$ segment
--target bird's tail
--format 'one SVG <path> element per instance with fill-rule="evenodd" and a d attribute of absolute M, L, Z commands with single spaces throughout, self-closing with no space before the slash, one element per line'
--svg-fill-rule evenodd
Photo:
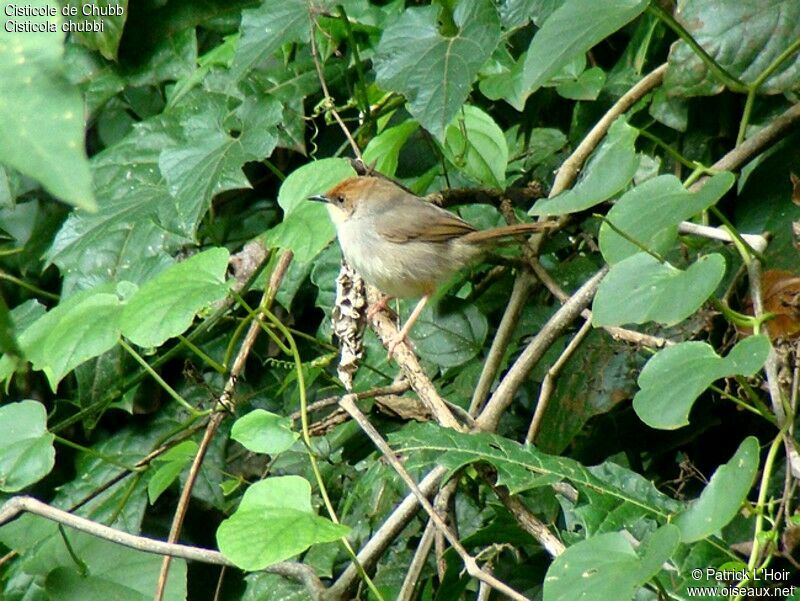
<path fill-rule="evenodd" d="M 535 223 L 523 223 L 505 226 L 472 232 L 461 237 L 462 242 L 474 243 L 478 244 L 480 243 L 507 237 L 525 235 L 544 231 L 551 229 L 555 226 L 555 222 L 537 222 Z"/>

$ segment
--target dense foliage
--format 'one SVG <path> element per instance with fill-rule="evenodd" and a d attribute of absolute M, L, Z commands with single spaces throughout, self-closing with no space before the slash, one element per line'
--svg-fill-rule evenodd
<path fill-rule="evenodd" d="M 777 598 L 796 598 L 799 456 L 795 435 L 797 390 L 799 179 L 800 4 L 793 0 L 475 0 L 224 0 L 13 4 L 4 0 L 0 46 L 0 359 L 0 597 L 10 600 L 121 599 L 631 599 L 744 598 L 768 587 Z M 340 272 L 341 256 L 324 206 L 304 200 L 353 174 L 374 170 L 485 228 L 521 220 L 552 220 L 554 230 L 507 247 L 445 284 L 391 362 L 383 345 L 396 328 L 389 314 L 377 314 L 361 338 L 363 292 Z M 338 337 L 353 345 L 348 365 L 338 369 Z M 394 306 L 407 317 L 411 299 Z"/>

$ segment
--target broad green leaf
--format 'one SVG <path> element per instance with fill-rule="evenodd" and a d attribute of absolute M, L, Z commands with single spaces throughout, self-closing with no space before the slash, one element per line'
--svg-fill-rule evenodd
<path fill-rule="evenodd" d="M 663 254 L 670 249 L 677 239 L 677 225 L 714 205 L 733 185 L 735 178 L 732 173 L 724 172 L 713 175 L 697 193 L 691 193 L 684 188 L 679 179 L 671 175 L 661 175 L 646 181 L 623 195 L 614 205 L 607 215 L 607 221 L 652 251 Z M 607 262 L 613 265 L 642 250 L 621 236 L 605 222 L 601 226 L 599 236 L 600 248 Z"/>
<path fill-rule="evenodd" d="M 304 551 L 313 544 L 335 541 L 349 533 L 351 528 L 312 514 L 295 509 L 280 507 L 282 508 L 264 508 L 240 509 L 229 518 L 222 522 L 217 532 L 217 541 L 221 552 L 241 569 L 249 571 L 261 570 L 273 564 L 290 558 Z"/>
<path fill-rule="evenodd" d="M 587 3 L 583 0 L 566 0 L 547 19 L 534 36 L 523 62 L 512 70 L 510 86 L 504 98 L 517 109 L 521 111 L 528 96 L 542 86 L 575 56 L 584 54 L 596 44 L 624 26 L 644 11 L 648 4 L 646 0 L 607 0 L 603 2 Z"/>
<path fill-rule="evenodd" d="M 25 335 L 25 331 L 43 315 L 45 314 L 45 307 L 36 300 L 30 300 L 14 308 L 8 313 L 17 337 L 16 343 L 22 352 L 22 341 Z M 3 353 L 0 357 L 0 381 L 4 380 L 10 376 L 16 368 L 20 358 L 8 353 Z"/>
<path fill-rule="evenodd" d="M 551 400 L 545 411 L 540 429 L 535 441 L 540 450 L 552 453 L 562 453 L 582 431 L 588 420 L 594 416 L 606 413 L 630 399 L 636 391 L 636 377 L 644 362 L 639 351 L 627 343 L 616 341 L 602 329 L 592 329 L 573 353 L 559 374 Z M 557 342 L 554 346 L 555 353 L 550 361 L 545 358 L 541 361 L 543 369 L 549 368 L 563 349 Z"/>
<path fill-rule="evenodd" d="M 117 57 L 117 52 L 128 12 L 128 0 L 69 0 L 66 4 L 74 8 L 77 14 L 69 16 L 67 20 L 76 24 L 87 22 L 100 27 L 100 31 L 78 31 L 73 34 L 74 38 L 86 47 L 99 52 L 106 59 L 114 61 Z M 93 10 L 108 13 L 103 16 L 93 15 Z"/>
<path fill-rule="evenodd" d="M 391 177 L 395 175 L 400 151 L 410 136 L 419 129 L 419 124 L 412 120 L 408 120 L 398 125 L 387 128 L 369 142 L 363 153 L 363 159 L 366 164 L 372 166 L 377 171 Z"/>
<path fill-rule="evenodd" d="M 606 80 L 606 73 L 598 67 L 593 67 L 584 71 L 573 81 L 567 81 L 558 84 L 556 88 L 558 94 L 564 98 L 575 100 L 581 100 L 586 101 L 595 100 L 600 93 Z"/>
<path fill-rule="evenodd" d="M 688 101 L 683 98 L 673 96 L 669 96 L 664 87 L 657 89 L 653 94 L 653 98 L 649 110 L 650 115 L 660 122 L 675 130 L 682 132 L 686 132 L 688 124 Z"/>
<path fill-rule="evenodd" d="M 639 164 L 639 159 L 635 152 L 634 145 L 638 131 L 627 124 L 621 117 L 610 127 L 606 139 L 590 158 L 582 177 L 573 188 L 551 199 L 540 199 L 528 213 L 534 215 L 560 215 L 582 211 L 609 199 L 627 186 L 635 174 Z"/>
<path fill-rule="evenodd" d="M 197 225 L 209 207 L 214 193 L 247 183 L 240 171 L 243 162 L 255 159 L 242 146 L 248 132 L 244 128 L 236 139 L 221 125 L 230 112 L 225 97 L 198 90 L 190 93 L 180 107 L 138 124 L 128 136 L 92 159 L 97 198 L 102 202 L 99 211 L 91 215 L 78 211 L 71 215 L 63 225 L 47 254 L 47 259 L 58 266 L 65 275 L 65 289 L 69 292 L 102 282 L 126 280 L 138 284 L 146 282 L 174 261 L 171 255 L 183 246 L 194 244 Z M 203 135 L 215 140 L 213 145 L 202 143 Z M 195 144 L 201 146 L 202 154 L 196 153 Z"/>
<path fill-rule="evenodd" d="M 227 269 L 229 254 L 226 248 L 212 248 L 170 267 L 139 288 L 128 301 L 123 310 L 120 323 L 122 334 L 141 347 L 158 347 L 168 339 L 183 333 L 189 328 L 196 315 L 207 306 L 224 298 L 229 290 L 224 277 Z"/>
<path fill-rule="evenodd" d="M 18 340 L 25 355 L 35 369 L 44 371 L 54 392 L 62 377 L 83 362 L 106 352 L 118 342 L 120 332 L 119 323 L 122 307 L 118 295 L 109 292 L 110 286 L 104 286 L 77 294 L 62 302 L 29 326 Z"/>
<path fill-rule="evenodd" d="M 553 561 L 544 580 L 543 601 L 572 601 L 577 598 L 586 601 L 607 601 L 611 599 L 618 601 L 633 600 L 638 590 L 662 569 L 662 564 L 667 562 L 680 543 L 680 533 L 677 527 L 667 524 L 649 534 L 635 551 L 626 537 L 620 532 L 597 535 L 570 546 Z"/>
<path fill-rule="evenodd" d="M 408 110 L 422 126 L 440 140 L 444 138 L 445 130 L 465 101 L 478 71 L 491 55 L 500 40 L 500 22 L 495 6 L 488 0 L 474 0 L 458 3 L 452 17 L 458 31 L 449 37 L 442 34 L 437 23 L 438 6 L 407 8 L 398 19 L 384 30 L 373 61 L 378 84 L 383 88 L 404 94 L 408 101 Z"/>
<path fill-rule="evenodd" d="M 488 324 L 484 315 L 472 304 L 454 302 L 454 306 L 445 308 L 426 308 L 415 325 L 410 335 L 419 356 L 443 367 L 453 367 L 464 364 L 479 353 L 488 332 Z"/>
<path fill-rule="evenodd" d="M 315 206 L 321 209 L 320 215 L 324 215 L 327 220 L 327 212 L 322 204 L 307 201 L 309 196 L 323 194 L 342 180 L 357 175 L 348 160 L 336 158 L 327 158 L 307 163 L 291 173 L 282 184 L 278 194 L 278 203 L 284 211 L 287 217 L 303 206 Z"/>
<path fill-rule="evenodd" d="M 725 272 L 725 260 L 723 256 L 715 253 L 701 257 L 684 271 L 676 268 L 667 262 L 662 263 L 647 253 L 639 252 L 614 265 L 599 286 L 592 308 L 592 321 L 596 327 L 610 325 L 637 324 L 653 321 L 666 325 L 674 325 L 694 313 L 714 293 Z"/>
<path fill-rule="evenodd" d="M 698 499 L 692 503 L 685 511 L 676 517 L 673 523 L 680 529 L 682 542 L 687 543 L 698 541 L 715 533 L 728 524 L 736 515 L 754 483 L 759 464 L 759 443 L 755 437 L 750 436 L 743 440 L 730 461 L 719 466 Z"/>
<path fill-rule="evenodd" d="M 291 42 L 303 42 L 309 40 L 311 29 L 309 6 L 306 0 L 266 0 L 255 8 L 242 11 L 241 33 L 232 65 L 232 71 L 235 78 L 239 79 L 259 63 L 267 59 L 284 44 Z"/>
<path fill-rule="evenodd" d="M 14 331 L 14 325 L 8 308 L 2 296 L 0 296 L 0 354 L 19 355 L 20 351 L 19 347 L 17 343 Z"/>
<path fill-rule="evenodd" d="M 285 417 L 260 409 L 256 409 L 236 420 L 231 431 L 231 437 L 249 450 L 255 452 L 276 455 L 292 446 L 299 436 L 297 432 L 292 431 L 292 418 Z"/>
<path fill-rule="evenodd" d="M 199 445 L 193 441 L 183 441 L 156 459 L 156 463 L 160 464 L 148 481 L 147 491 L 150 504 L 154 504 L 162 493 L 176 480 L 184 469 L 194 459 Z"/>
<path fill-rule="evenodd" d="M 800 4 L 794 0 L 743 0 L 735 2 L 711 3 L 700 0 L 680 0 L 674 16 L 718 64 L 745 83 L 753 83 L 800 35 Z M 669 68 L 665 77 L 665 86 L 670 94 L 687 96 L 719 94 L 724 87 L 699 58 L 684 42 L 678 41 L 673 47 L 669 57 Z M 800 89 L 800 56 L 795 52 L 780 64 L 759 88 L 762 93 L 774 94 Z"/>
<path fill-rule="evenodd" d="M 457 168 L 471 178 L 485 186 L 501 189 L 505 188 L 505 173 L 508 161 L 508 148 L 503 132 L 491 117 L 480 109 L 470 105 L 466 105 L 447 128 L 443 148 L 445 157 Z"/>
<path fill-rule="evenodd" d="M 162 560 L 160 556 L 135 550 L 67 528 L 65 534 L 73 551 L 86 565 L 87 571 L 84 575 L 68 553 L 62 540 L 58 563 L 46 571 L 45 587 L 48 593 L 48 598 L 54 601 L 107 601 L 111 599 L 124 599 L 128 601 L 145 601 L 153 598 L 154 583 L 158 580 Z M 172 563 L 163 598 L 168 601 L 182 601 L 186 599 L 187 590 L 186 573 L 186 561 L 175 558 Z"/>
<path fill-rule="evenodd" d="M 20 402 L 12 403 L 0 407 L 0 492 L 16 492 L 40 480 L 50 472 L 54 466 L 55 452 L 53 445 L 54 435 L 48 432 L 46 423 L 47 417 L 44 405 L 34 400 L 25 400 Z"/>
<path fill-rule="evenodd" d="M 229 518 L 223 521 L 217 531 L 217 540 L 220 551 L 240 568 L 250 571 L 259 570 L 300 553 L 313 544 L 334 541 L 346 535 L 350 530 L 347 526 L 336 524 L 313 513 L 311 502 L 311 489 L 307 481 L 297 476 L 285 476 L 265 479 L 251 486 L 246 492 L 236 512 Z"/>
<path fill-rule="evenodd" d="M 648 361 L 639 377 L 640 391 L 634 396 L 633 407 L 640 419 L 653 428 L 666 429 L 675 429 L 688 424 L 688 418 L 691 408 L 698 396 L 716 380 L 734 375 L 751 376 L 761 369 L 771 349 L 770 341 L 764 336 L 750 336 L 737 344 L 725 358 L 719 357 L 711 346 L 705 343 L 693 341 L 681 343 L 661 350 Z"/>
<path fill-rule="evenodd" d="M 0 161 L 39 181 L 48 192 L 66 202 L 88 210 L 95 210 L 97 206 L 92 188 L 92 179 L 84 145 L 84 114 L 83 103 L 77 90 L 64 78 L 62 57 L 64 38 L 60 8 L 56 2 L 43 1 L 35 5 L 53 10 L 58 15 L 51 17 L 28 16 L 12 19 L 4 9 L 14 4 L 2 2 L 3 11 L 0 20 L 4 32 L 0 40 L 0 128 Z M 33 32 L 12 32 L 14 24 L 28 24 L 53 29 Z"/>
<path fill-rule="evenodd" d="M 603 498 L 609 503 L 614 503 L 618 511 L 626 507 L 633 515 L 654 517 L 665 520 L 682 508 L 681 504 L 660 492 L 647 480 L 634 472 L 618 466 L 613 478 L 609 478 L 596 467 L 587 468 L 577 461 L 569 458 L 547 454 L 530 445 L 523 445 L 498 435 L 486 433 L 462 433 L 430 423 L 413 423 L 388 436 L 394 449 L 405 454 L 408 469 L 426 469 L 435 464 L 444 466 L 452 473 L 461 468 L 476 462 L 487 462 L 497 469 L 498 483 L 507 487 L 512 495 L 537 486 L 548 486 L 555 480 L 568 481 L 584 495 Z"/>
<path fill-rule="evenodd" d="M 306 200 L 310 196 L 323 193 L 345 178 L 354 176 L 355 172 L 346 160 L 331 158 L 309 163 L 296 170 L 285 179 L 279 192 L 278 202 L 285 213 L 284 220 L 265 234 L 268 245 L 293 250 L 297 262 L 309 262 L 335 237 L 335 229 L 328 215 L 324 204 Z"/>

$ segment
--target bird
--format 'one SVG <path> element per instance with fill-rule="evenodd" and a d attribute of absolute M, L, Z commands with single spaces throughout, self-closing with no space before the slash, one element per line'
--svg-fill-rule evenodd
<path fill-rule="evenodd" d="M 385 294 L 377 306 L 371 307 L 368 315 L 384 308 L 390 298 L 421 298 L 400 331 L 387 345 L 390 360 L 397 345 L 407 340 L 410 330 L 436 289 L 456 272 L 474 262 L 506 238 L 542 231 L 550 226 L 544 223 L 524 223 L 479 230 L 453 213 L 424 200 L 387 178 L 369 175 L 348 177 L 323 194 L 309 196 L 309 200 L 325 203 L 330 217 L 336 229 L 338 241 L 345 259 L 365 280 Z"/>

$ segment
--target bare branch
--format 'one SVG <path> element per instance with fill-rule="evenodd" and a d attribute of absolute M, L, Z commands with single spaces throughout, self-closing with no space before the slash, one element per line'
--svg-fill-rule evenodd
<path fill-rule="evenodd" d="M 380 434 L 358 408 L 352 395 L 346 395 L 342 400 L 341 405 L 361 427 L 413 493 L 434 524 L 445 536 L 452 547 L 461 558 L 469 574 L 509 597 L 518 601 L 528 601 L 528 598 L 513 589 L 482 569 L 474 558 L 466 550 L 453 532 L 439 515 L 418 485 L 408 473 Z"/>
<path fill-rule="evenodd" d="M 602 278 L 606 275 L 608 268 L 604 267 L 588 280 L 548 321 L 539 333 L 535 336 L 505 375 L 484 409 L 475 422 L 481 430 L 494 431 L 502 414 L 511 403 L 516 392 L 535 365 L 554 340 L 563 333 L 591 301 Z"/>
<path fill-rule="evenodd" d="M 186 545 L 170 543 L 128 533 L 55 508 L 32 497 L 18 496 L 8 500 L 0 508 L 0 525 L 5 524 L 25 511 L 108 541 L 139 551 L 229 567 L 236 567 L 219 552 Z M 325 588 L 311 567 L 300 563 L 290 562 L 281 562 L 263 569 L 264 572 L 273 573 L 303 583 L 313 599 L 322 599 Z"/>
<path fill-rule="evenodd" d="M 539 396 L 534 414 L 531 421 L 526 436 L 525 441 L 528 445 L 533 443 L 540 428 L 543 420 L 544 414 L 555 386 L 555 381 L 566 363 L 591 329 L 591 321 L 587 320 L 581 327 L 561 354 L 556 361 L 548 370 L 542 383 Z"/>

